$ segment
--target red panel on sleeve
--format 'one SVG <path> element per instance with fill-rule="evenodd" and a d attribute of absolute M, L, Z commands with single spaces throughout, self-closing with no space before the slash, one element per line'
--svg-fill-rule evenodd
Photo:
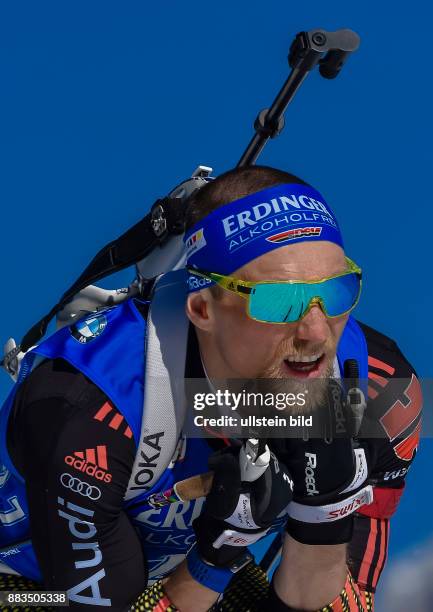
<path fill-rule="evenodd" d="M 373 491 L 374 495 L 373 501 L 371 504 L 362 506 L 358 511 L 358 513 L 368 517 L 384 519 L 390 518 L 396 510 L 405 485 L 403 485 L 400 489 L 374 487 Z"/>

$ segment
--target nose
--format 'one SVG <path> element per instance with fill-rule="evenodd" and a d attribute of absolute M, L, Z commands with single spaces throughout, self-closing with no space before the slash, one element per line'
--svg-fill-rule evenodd
<path fill-rule="evenodd" d="M 327 318 L 319 304 L 314 304 L 307 313 L 297 324 L 296 333 L 295 335 L 297 339 L 312 342 L 319 344 L 324 343 L 328 338 L 330 331 Z"/>

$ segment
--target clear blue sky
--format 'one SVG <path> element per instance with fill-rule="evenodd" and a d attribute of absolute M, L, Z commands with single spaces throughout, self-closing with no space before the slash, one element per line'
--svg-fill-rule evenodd
<path fill-rule="evenodd" d="M 430 312 L 433 295 L 431 241 L 433 214 L 427 179 L 433 172 L 431 155 L 433 98 L 430 62 L 431 16 L 424 3 L 397 4 L 330 2 L 293 3 L 281 0 L 204 2 L 73 1 L 3 2 L 0 8 L 0 126 L 0 184 L 2 257 L 0 339 L 21 335 L 58 297 L 100 247 L 141 218 L 152 203 L 193 171 L 199 163 L 213 166 L 217 174 L 234 165 L 252 133 L 252 123 L 258 111 L 269 104 L 288 73 L 287 52 L 295 32 L 319 26 L 330 30 L 349 26 L 362 36 L 361 48 L 335 82 L 323 80 L 316 72 L 309 78 L 288 110 L 284 134 L 269 145 L 260 162 L 293 171 L 323 192 L 340 220 L 349 254 L 365 269 L 365 289 L 357 317 L 395 338 L 421 375 L 433 377 L 433 335 Z M 431 533 L 424 484 L 432 445 L 419 458 L 408 480 L 408 490 L 394 523 L 391 558 Z M 104 285 L 117 286 L 132 279 L 131 271 Z M 5 374 L 0 381 L 2 396 L 10 386 Z M 408 515 L 416 504 L 418 514 L 415 525 Z"/>

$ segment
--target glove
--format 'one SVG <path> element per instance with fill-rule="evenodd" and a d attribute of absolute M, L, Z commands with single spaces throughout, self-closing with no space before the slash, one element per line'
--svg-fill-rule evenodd
<path fill-rule="evenodd" d="M 372 459 L 372 452 L 367 444 L 360 446 L 354 439 L 353 423 L 357 420 L 353 418 L 350 404 L 343 398 L 343 391 L 338 381 L 330 380 L 328 396 L 328 405 L 320 408 L 313 416 L 316 420 L 316 435 L 322 435 L 317 438 L 281 440 L 276 440 L 274 447 L 278 456 L 283 458 L 292 476 L 294 483 L 293 501 L 288 508 L 289 518 L 285 530 L 295 539 L 304 544 L 336 544 L 350 541 L 353 530 L 353 513 L 363 505 L 371 503 L 373 498 L 372 487 L 366 484 Z"/>
<path fill-rule="evenodd" d="M 192 523 L 197 537 L 198 552 L 204 561 L 218 567 L 229 567 L 244 555 L 247 546 L 254 543 L 266 535 L 268 530 L 277 517 L 285 510 L 292 498 L 293 483 L 284 465 L 268 450 L 270 461 L 261 476 L 252 482 L 242 482 L 239 449 L 229 448 L 214 454 L 209 458 L 209 468 L 214 471 L 213 483 L 200 516 Z"/>

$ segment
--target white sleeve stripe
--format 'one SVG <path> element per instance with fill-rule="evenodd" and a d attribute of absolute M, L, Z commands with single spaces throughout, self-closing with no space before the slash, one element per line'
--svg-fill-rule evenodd
<path fill-rule="evenodd" d="M 307 523 L 319 523 L 336 521 L 350 515 L 364 505 L 372 503 L 373 499 L 373 491 L 372 486 L 368 485 L 353 495 L 338 502 L 322 506 L 309 506 L 293 502 L 289 504 L 287 510 L 290 517 L 296 520 Z"/>

